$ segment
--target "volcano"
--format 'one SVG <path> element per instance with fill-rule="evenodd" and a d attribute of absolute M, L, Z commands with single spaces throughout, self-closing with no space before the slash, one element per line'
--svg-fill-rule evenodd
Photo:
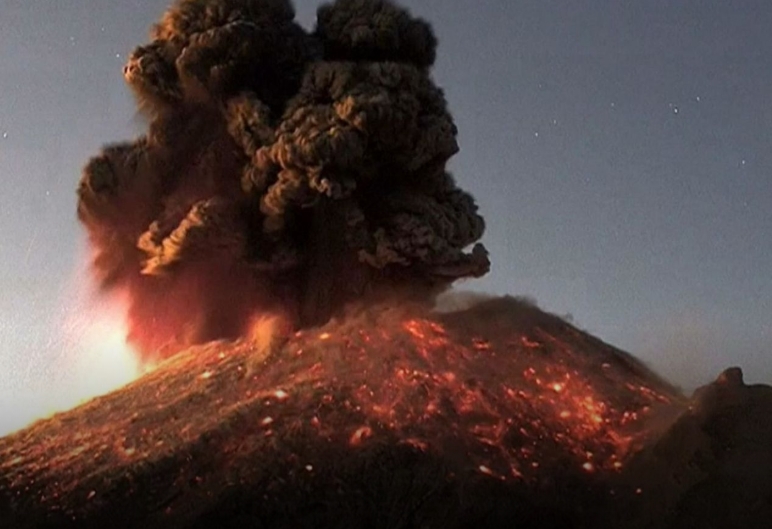
<path fill-rule="evenodd" d="M 214 342 L 179 353 L 130 385 L 0 440 L 0 520 L 5 528 L 62 527 L 382 527 L 387 528 L 548 527 L 743 527 L 772 513 L 772 488 L 767 470 L 772 459 L 772 431 L 762 418 L 772 411 L 772 387 L 746 387 L 738 370 L 731 370 L 689 400 L 627 354 L 522 301 L 503 297 L 450 313 L 431 312 L 420 306 L 364 306 L 322 326 L 283 337 Z M 710 506 L 717 493 L 723 503 Z"/>
<path fill-rule="evenodd" d="M 633 358 L 518 300 L 499 298 L 460 312 L 437 313 L 415 306 L 361 308 L 323 326 L 269 343 L 246 340 L 210 343 L 173 357 L 130 386 L 5 439 L 1 444 L 3 516 L 14 527 L 116 527 L 242 527 L 247 519 L 267 527 L 360 527 L 370 522 L 382 527 L 466 527 L 473 523 L 500 524 L 516 518 L 522 526 L 555 526 L 584 518 L 612 496 L 608 478 L 622 472 L 628 456 L 646 442 L 647 420 L 662 410 L 683 405 L 682 397 Z"/>
<path fill-rule="evenodd" d="M 772 410 L 768 388 L 746 387 L 738 371 L 729 371 L 690 400 L 631 356 L 526 302 L 509 297 L 478 300 L 454 311 L 437 310 L 437 297 L 460 279 L 483 276 L 491 268 L 487 250 L 480 242 L 486 226 L 474 200 L 445 169 L 458 148 L 457 131 L 442 92 L 429 75 L 438 44 L 429 24 L 387 0 L 339 0 L 319 8 L 315 30 L 308 32 L 296 23 L 288 0 L 178 0 L 151 30 L 151 42 L 133 51 L 123 73 L 149 126 L 135 141 L 109 146 L 86 164 L 78 190 L 78 217 L 86 229 L 94 257 L 91 268 L 101 289 L 127 300 L 128 343 L 153 369 L 129 385 L 0 440 L 0 526 L 18 528 L 242 528 L 585 528 L 711 527 L 706 511 L 728 528 L 736 521 L 772 519 L 769 473 L 747 471 L 770 462 L 770 430 L 759 419 Z M 726 516 L 704 507 L 724 498 L 746 516 Z"/>

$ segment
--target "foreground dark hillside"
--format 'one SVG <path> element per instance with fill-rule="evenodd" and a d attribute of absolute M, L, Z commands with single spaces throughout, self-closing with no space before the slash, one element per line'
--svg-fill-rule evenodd
<path fill-rule="evenodd" d="M 537 309 L 507 298 L 451 314 L 434 314 L 420 308 L 374 308 L 351 312 L 345 319 L 283 339 L 212 343 L 177 355 L 131 385 L 0 440 L 0 527 L 255 527 L 262 528 L 331 527 L 436 528 L 489 527 L 739 527 L 770 515 L 770 473 L 762 471 L 772 460 L 772 435 L 767 417 L 772 416 L 772 388 L 744 386 L 738 373 L 731 370 L 688 406 L 684 398 L 630 356 Z"/>

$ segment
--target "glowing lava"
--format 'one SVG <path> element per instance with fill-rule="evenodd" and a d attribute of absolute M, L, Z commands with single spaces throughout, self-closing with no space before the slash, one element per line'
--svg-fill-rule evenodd
<path fill-rule="evenodd" d="M 659 407 L 681 406 L 680 394 L 630 356 L 583 333 L 559 319 L 511 299 L 491 301 L 458 313 L 437 314 L 419 306 L 362 307 L 321 327 L 276 337 L 272 323 L 256 324 L 251 337 L 232 342 L 217 341 L 176 354 L 132 384 L 33 427 L 0 444 L 0 473 L 5 472 L 13 490 L 35 484 L 29 492 L 46 508 L 80 500 L 93 489 L 99 497 L 142 495 L 147 488 L 117 481 L 130 468 L 169 464 L 180 483 L 205 481 L 200 468 L 231 469 L 225 481 L 247 487 L 269 484 L 286 470 L 294 477 L 334 475 L 341 462 L 364 460 L 383 450 L 410 452 L 421 461 L 441 463 L 444 479 L 493 480 L 508 487 L 549 487 L 551 483 L 599 483 L 620 473 L 649 431 L 647 422 Z M 119 326 L 92 326 L 97 341 L 112 341 L 113 353 L 125 351 Z M 99 375 L 117 385 L 136 375 L 130 362 L 117 370 Z M 194 455 L 210 463 L 189 466 Z"/>
<path fill-rule="evenodd" d="M 636 381 L 644 372 L 634 373 L 639 367 L 619 357 L 587 357 L 543 328 L 535 327 L 529 337 L 496 329 L 486 335 L 465 335 L 433 317 L 397 320 L 384 313 L 376 324 L 328 326 L 318 333 L 299 333 L 289 344 L 297 368 L 291 378 L 314 380 L 313 387 L 320 389 L 334 383 L 338 390 L 319 395 L 319 407 L 337 404 L 362 417 L 359 423 L 350 425 L 349 443 L 353 448 L 388 431 L 414 446 L 446 453 L 456 451 L 481 473 L 501 479 L 535 479 L 541 467 L 569 466 L 583 472 L 618 471 L 642 427 L 642 422 L 654 406 L 670 404 L 670 398 Z"/>

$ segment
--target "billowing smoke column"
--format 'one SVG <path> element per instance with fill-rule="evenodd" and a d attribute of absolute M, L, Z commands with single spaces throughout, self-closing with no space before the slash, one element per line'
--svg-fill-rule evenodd
<path fill-rule="evenodd" d="M 490 268 L 486 250 L 478 244 L 468 253 L 464 250 L 480 239 L 485 225 L 472 198 L 457 187 L 444 165 L 457 150 L 456 129 L 441 90 L 433 84 L 428 72 L 435 59 L 436 40 L 428 24 L 384 0 L 340 0 L 319 9 L 316 29 L 308 35 L 294 20 L 294 10 L 287 0 L 180 0 L 152 30 L 152 43 L 133 51 L 124 75 L 149 119 L 149 131 L 135 142 L 108 146 L 85 167 L 79 190 L 78 216 L 87 228 L 95 254 L 94 267 L 104 288 L 126 290 L 130 298 L 130 339 L 149 358 L 181 346 L 244 333 L 252 317 L 267 312 L 281 313 L 300 327 L 324 322 L 348 301 L 399 290 L 429 296 L 459 278 L 483 275 Z"/>

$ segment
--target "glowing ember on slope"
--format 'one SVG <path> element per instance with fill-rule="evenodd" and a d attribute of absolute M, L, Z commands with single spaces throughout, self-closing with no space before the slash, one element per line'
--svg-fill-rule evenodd
<path fill-rule="evenodd" d="M 276 386 L 267 390 L 279 406 L 291 390 L 296 406 L 323 409 L 339 406 L 363 419 L 357 423 L 332 425 L 334 431 L 346 430 L 350 447 L 357 447 L 390 432 L 422 451 L 458 452 L 477 471 L 502 479 L 536 479 L 543 468 L 568 467 L 587 473 L 619 471 L 653 405 L 670 403 L 669 398 L 642 384 L 643 373 L 634 374 L 619 356 L 601 364 L 606 356 L 593 357 L 544 331 L 542 336 L 521 336 L 495 331 L 492 336 L 467 336 L 442 322 L 436 314 L 426 318 L 397 317 L 386 311 L 375 316 L 328 324 L 318 333 L 298 333 L 287 343 L 274 364 L 269 363 L 255 381 L 276 380 Z M 329 428 L 319 428 L 320 435 L 333 436 Z M 301 388 L 310 385 L 311 393 Z"/>
<path fill-rule="evenodd" d="M 548 468 L 565 467 L 588 473 L 619 471 L 652 405 L 669 401 L 619 364 L 595 370 L 600 361 L 545 332 L 543 336 L 520 336 L 515 332 L 491 331 L 491 335 L 467 335 L 433 315 L 429 318 L 414 318 L 374 310 L 368 321 L 346 320 L 329 324 L 319 332 L 299 332 L 275 350 L 251 377 L 242 397 L 267 407 L 257 420 L 266 435 L 275 436 L 282 428 L 295 429 L 310 425 L 322 437 L 342 436 L 352 449 L 391 434 L 419 450 L 455 453 L 466 461 L 469 468 L 500 479 L 536 479 Z M 196 375 L 188 383 L 203 393 L 210 384 L 218 384 L 225 365 L 239 359 L 220 350 L 210 354 L 193 354 L 166 363 L 167 370 L 181 370 L 186 363 Z M 324 410 L 341 409 L 357 418 L 319 419 Z M 317 410 L 313 416 L 304 418 L 280 411 L 285 408 Z M 255 335 L 252 342 L 257 350 L 265 350 L 265 339 Z M 156 397 L 162 402 L 167 392 L 162 385 Z M 185 429 L 185 436 L 194 435 L 194 430 Z"/>
<path fill-rule="evenodd" d="M 645 421 L 656 405 L 680 400 L 679 394 L 628 356 L 544 314 L 527 315 L 511 301 L 505 302 L 497 321 L 483 310 L 471 309 L 458 316 L 405 308 L 370 307 L 314 330 L 298 332 L 265 350 L 258 341 L 213 342 L 169 358 L 135 384 L 35 428 L 28 443 L 0 445 L 0 471 L 8 471 L 12 488 L 41 483 L 30 493 L 53 505 L 66 495 L 83 494 L 79 482 L 89 461 L 97 461 L 115 475 L 140 462 L 180 461 L 189 454 L 217 458 L 217 468 L 247 469 L 262 484 L 262 460 L 277 462 L 271 473 L 297 465 L 304 475 L 328 475 L 342 461 L 371 457 L 373 453 L 402 447 L 422 454 L 426 461 L 438 461 L 454 476 L 497 480 L 517 487 L 546 486 L 564 478 L 597 481 L 623 470 L 628 457 L 646 431 Z M 237 472 L 228 479 L 250 479 Z"/>

